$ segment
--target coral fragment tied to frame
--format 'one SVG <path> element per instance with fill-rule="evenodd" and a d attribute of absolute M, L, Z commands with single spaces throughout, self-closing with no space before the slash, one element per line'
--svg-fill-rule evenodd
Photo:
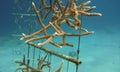
<path fill-rule="evenodd" d="M 88 6 L 88 4 L 92 1 L 88 1 L 81 4 L 77 6 L 75 2 L 71 0 L 73 2 L 68 1 L 68 2 L 65 7 L 62 5 L 60 0 L 54 0 L 54 2 L 50 2 L 50 6 L 49 7 L 46 3 L 46 0 L 42 0 L 43 6 L 42 8 L 38 9 L 36 7 L 34 3 L 35 2 L 32 2 L 32 6 L 40 24 L 42 28 L 42 29 L 39 30 L 29 35 L 24 34 L 24 33 L 22 34 L 23 36 L 20 40 L 28 39 L 25 42 L 27 43 L 32 42 L 37 40 L 46 39 L 43 43 L 39 43 L 36 45 L 39 45 L 41 47 L 49 43 L 60 48 L 65 45 L 68 46 L 74 47 L 72 46 L 74 45 L 66 42 L 66 37 L 69 36 L 82 36 L 94 33 L 95 32 L 90 32 L 85 28 L 82 27 L 81 24 L 82 21 L 78 18 L 83 15 L 90 16 L 100 16 L 103 14 L 99 13 L 90 13 L 88 12 L 92 10 L 96 7 L 94 6 Z M 65 24 L 66 24 L 70 27 L 76 30 L 81 30 L 82 32 L 80 34 L 68 33 L 60 27 Z M 45 20 L 46 18 L 49 14 L 51 12 L 52 12 L 52 16 L 51 19 L 47 25 L 43 23 L 40 13 L 44 10 L 46 10 Z M 55 36 L 61 36 L 62 38 L 62 42 L 60 43 L 53 42 L 53 38 L 57 37 Z M 50 34 L 46 31 L 51 27 L 56 31 L 52 34 Z M 40 34 L 41 33 L 42 33 L 43 31 L 44 35 L 36 37 L 36 35 Z"/>
<path fill-rule="evenodd" d="M 30 61 L 29 56 L 27 60 L 24 54 L 23 56 L 23 60 L 21 61 L 14 61 L 17 63 L 21 66 L 25 66 L 23 67 L 17 68 L 16 71 L 29 72 L 44 72 L 44 67 L 51 69 L 52 68 L 51 63 L 52 62 L 46 61 L 46 58 L 48 58 L 48 53 L 64 59 L 69 61 L 75 64 L 76 64 L 76 70 L 78 67 L 78 65 L 82 63 L 79 59 L 79 55 L 80 51 L 78 47 L 77 53 L 71 52 L 70 52 L 69 56 L 58 52 L 53 51 L 55 50 L 50 50 L 49 48 L 45 48 L 45 47 L 48 43 L 59 48 L 61 48 L 64 46 L 68 46 L 73 47 L 74 45 L 75 44 L 68 43 L 67 40 L 68 37 L 79 37 L 95 33 L 92 31 L 88 31 L 86 28 L 82 27 L 82 17 L 83 15 L 88 16 L 102 16 L 102 14 L 101 13 L 91 12 L 94 8 L 97 8 L 94 6 L 90 6 L 88 5 L 92 2 L 91 1 L 81 2 L 80 6 L 79 4 L 78 6 L 78 0 L 67 0 L 67 1 L 65 4 L 62 0 L 40 0 L 40 6 L 37 10 L 37 8 L 34 2 L 32 2 L 32 8 L 35 14 L 33 14 L 30 16 L 36 16 L 38 23 L 40 27 L 40 29 L 39 30 L 32 33 L 25 34 L 23 31 L 22 36 L 23 37 L 19 39 L 21 40 L 25 40 L 25 44 L 26 43 L 31 46 L 33 46 L 33 47 L 41 50 L 47 53 L 44 57 L 39 57 L 41 58 L 37 59 L 37 68 L 34 67 L 30 65 Z M 79 31 L 79 33 L 77 33 L 67 32 L 66 29 L 63 28 L 63 26 L 66 26 L 67 29 L 68 27 L 72 30 Z M 53 71 L 56 72 L 61 72 L 64 62 L 63 60 L 62 62 L 57 70 Z M 61 38 L 60 42 L 57 41 L 56 37 L 60 36 L 58 37 L 62 37 Z M 24 15 L 29 16 L 31 15 L 29 14 L 22 14 L 22 16 Z M 77 59 L 72 57 L 76 55 L 77 55 Z M 17 13 L 12 13 L 15 15 L 20 15 Z M 28 57 L 29 55 L 29 45 L 28 47 Z M 49 31 L 52 30 L 53 30 L 53 32 Z M 43 42 L 40 41 L 42 40 Z M 48 1 L 48 3 L 46 2 Z M 49 21 L 48 19 L 49 17 Z"/>

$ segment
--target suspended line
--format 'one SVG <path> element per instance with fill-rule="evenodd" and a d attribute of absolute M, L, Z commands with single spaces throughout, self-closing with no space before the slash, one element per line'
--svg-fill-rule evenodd
<path fill-rule="evenodd" d="M 81 42 L 81 36 L 79 36 L 78 39 L 78 44 L 77 55 L 77 59 L 79 59 L 80 49 L 80 44 L 81 46 L 80 42 L 81 44 L 80 40 Z M 82 24 L 82 16 L 81 14 L 80 18 L 81 22 L 80 27 L 81 30 Z M 78 64 L 76 64 L 76 72 L 78 72 Z M 81 0 L 81 4 L 82 4 L 84 0 Z M 79 34 L 81 32 L 79 29 Z"/>
<path fill-rule="evenodd" d="M 35 46 L 33 49 L 33 61 L 32 65 L 34 66 L 35 54 Z"/>

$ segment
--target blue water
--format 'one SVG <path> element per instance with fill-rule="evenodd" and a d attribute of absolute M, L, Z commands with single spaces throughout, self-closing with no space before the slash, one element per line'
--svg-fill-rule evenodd
<path fill-rule="evenodd" d="M 79 58 L 82 62 L 81 66 L 80 64 L 79 67 L 79 71 L 77 72 L 119 72 L 120 70 L 120 34 L 119 30 L 120 24 L 120 11 L 119 7 L 120 7 L 119 3 L 120 1 L 118 0 L 91 0 L 91 2 L 90 6 L 96 6 L 96 9 L 93 10 L 93 12 L 98 12 L 102 13 L 102 16 L 98 17 L 91 17 L 83 16 L 83 26 L 89 30 L 90 31 L 94 31 L 95 33 L 93 34 L 81 37 L 80 42 L 80 54 Z M 7 0 L 2 0 L 0 3 L 0 72 L 15 72 L 16 68 L 17 68 L 20 66 L 14 62 L 17 59 L 22 59 L 24 54 L 26 54 L 27 57 L 27 50 L 28 46 L 23 42 L 25 41 L 20 41 L 21 36 L 13 36 L 13 34 L 21 35 L 23 33 L 27 33 L 28 35 L 28 28 L 26 23 L 30 23 L 29 21 L 32 19 L 36 19 L 36 17 L 22 17 L 13 15 L 12 13 L 34 13 L 32 9 L 30 12 L 27 12 L 28 7 L 32 4 L 31 3 L 32 0 L 11 0 L 5 1 Z M 69 42 L 75 45 L 73 46 L 75 47 L 70 47 L 64 46 L 64 47 L 60 49 L 54 46 L 49 44 L 44 47 L 46 47 L 52 50 L 54 50 L 65 54 L 69 54 L 69 52 L 73 53 L 73 57 L 76 57 L 76 53 L 75 53 L 78 47 L 78 37 L 68 37 L 67 40 Z M 52 72 L 58 68 L 63 60 L 64 60 L 64 63 L 62 72 L 67 72 L 67 66 L 68 62 L 65 60 L 58 57 L 52 55 L 52 61 L 51 59 L 52 67 L 51 72 Z M 69 63 L 68 72 L 75 72 L 76 70 L 76 65 L 70 62 Z M 69 30 L 65 24 L 63 27 L 67 32 L 73 32 L 78 33 L 78 31 Z M 36 58 L 40 57 L 38 55 L 39 51 L 40 50 L 36 49 L 35 58 Z M 37 26 L 33 26 L 33 28 L 35 27 L 39 27 L 36 29 L 32 29 L 31 32 L 37 31 L 40 27 L 39 25 Z M 33 58 L 33 47 L 31 47 L 30 52 L 31 52 L 30 57 Z M 35 3 L 38 7 L 38 5 L 40 1 L 33 0 Z M 60 38 L 59 37 L 54 40 L 55 41 L 59 42 L 60 40 Z M 41 52 L 41 56 L 43 56 L 46 54 L 42 51 L 39 52 Z M 44 72 L 49 72 L 47 68 L 44 68 L 47 70 Z M 49 30 L 49 32 L 53 33 L 54 31 Z M 36 66 L 36 61 L 35 64 L 33 66 Z M 31 22 L 32 24 L 35 22 Z M 22 8 L 22 9 L 20 8 L 21 6 Z M 15 19 L 18 18 L 18 20 Z M 31 64 L 32 65 L 32 61 Z"/>

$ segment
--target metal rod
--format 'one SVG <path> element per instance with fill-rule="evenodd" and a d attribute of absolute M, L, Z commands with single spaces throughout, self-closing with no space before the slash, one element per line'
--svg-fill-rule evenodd
<path fill-rule="evenodd" d="M 83 63 L 81 61 L 74 58 L 61 53 L 56 52 L 48 49 L 46 48 L 41 47 L 38 45 L 31 43 L 27 43 L 27 44 L 35 47 L 44 51 L 52 54 L 59 57 L 67 60 L 76 64 L 77 65 Z"/>

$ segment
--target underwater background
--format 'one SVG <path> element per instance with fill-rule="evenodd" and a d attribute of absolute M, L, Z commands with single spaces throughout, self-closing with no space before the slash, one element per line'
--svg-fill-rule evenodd
<path fill-rule="evenodd" d="M 96 6 L 96 9 L 93 10 L 93 12 L 98 12 L 102 13 L 102 16 L 98 17 L 91 17 L 83 16 L 83 26 L 89 30 L 89 31 L 93 31 L 96 33 L 89 35 L 88 35 L 81 37 L 80 46 L 80 54 L 79 58 L 82 62 L 83 63 L 79 65 L 79 72 L 119 72 L 120 70 L 120 31 L 119 33 L 120 27 L 120 8 L 119 10 L 120 5 L 120 1 L 118 0 L 91 0 L 91 2 L 90 6 Z M 19 66 L 19 65 L 15 63 L 16 58 L 17 59 L 21 59 L 23 58 L 23 54 L 27 54 L 27 49 L 28 45 L 25 44 L 24 41 L 20 41 L 21 36 L 18 36 L 20 35 L 25 32 L 26 34 L 27 27 L 25 23 L 26 21 L 30 19 L 30 17 L 26 17 L 24 18 L 20 17 L 17 22 L 15 21 L 16 17 L 12 14 L 15 13 L 27 13 L 26 11 L 28 7 L 32 3 L 28 1 L 30 0 L 1 0 L 0 5 L 0 72 L 15 72 L 16 68 L 20 67 Z M 56 48 L 54 48 L 54 46 L 49 45 L 45 46 L 48 48 L 48 47 L 56 51 L 58 51 L 65 54 L 73 53 L 73 56 L 76 57 L 76 55 L 75 53 L 77 49 L 78 43 L 78 37 L 70 37 L 69 39 L 68 37 L 68 42 L 70 42 L 74 44 L 74 48 L 64 47 L 62 49 Z M 61 58 L 54 56 L 52 56 L 52 62 L 51 62 L 53 67 L 51 72 L 58 68 L 62 60 Z M 68 72 L 74 72 L 76 71 L 75 64 L 71 63 L 69 65 L 69 70 Z M 67 72 L 67 62 L 68 63 L 65 59 L 62 72 Z M 23 9 L 20 9 L 18 5 L 21 5 Z M 33 53 L 32 54 L 33 49 L 31 47 L 31 57 Z M 41 52 L 41 56 L 44 55 L 44 52 Z M 17 36 L 13 36 L 13 34 L 17 34 L 19 35 Z M 65 27 L 69 32 L 73 32 L 74 31 L 70 31 Z M 36 49 L 36 53 L 40 50 Z M 36 54 L 36 59 L 37 57 L 37 53 Z M 32 31 L 36 31 L 38 30 L 34 30 Z M 59 42 L 59 39 L 55 39 L 58 40 Z M 30 12 L 33 13 L 33 11 Z"/>

